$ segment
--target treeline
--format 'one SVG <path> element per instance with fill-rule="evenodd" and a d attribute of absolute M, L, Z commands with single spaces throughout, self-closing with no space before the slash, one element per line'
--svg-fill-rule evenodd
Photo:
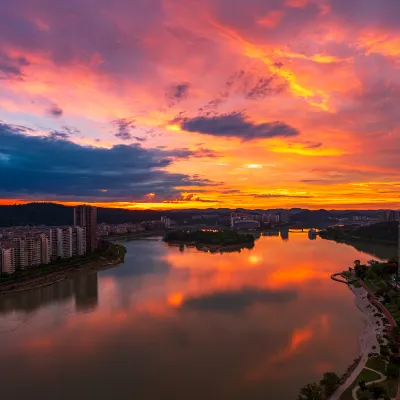
<path fill-rule="evenodd" d="M 348 240 L 357 239 L 370 240 L 385 243 L 383 242 L 393 243 L 398 241 L 398 222 L 394 221 L 388 221 L 386 222 L 381 222 L 371 225 L 358 227 L 356 228 L 350 225 L 331 227 L 327 228 L 325 232 L 321 232 L 320 235 L 323 238 L 335 240 Z"/>
<path fill-rule="evenodd" d="M 195 231 L 191 232 L 183 231 L 171 231 L 173 232 L 168 232 L 164 238 L 165 242 L 170 242 L 193 243 L 208 245 L 214 244 L 225 245 L 232 245 L 250 243 L 254 243 L 254 237 L 249 234 L 240 234 L 234 231 L 220 231 L 216 232 L 208 231 Z"/>

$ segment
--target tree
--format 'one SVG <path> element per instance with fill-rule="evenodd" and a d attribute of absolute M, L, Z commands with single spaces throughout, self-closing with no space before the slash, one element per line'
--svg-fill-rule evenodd
<path fill-rule="evenodd" d="M 320 382 L 320 384 L 324 387 L 326 395 L 328 395 L 328 396 L 332 395 L 340 384 L 340 379 L 338 375 L 336 373 L 332 372 L 326 372 Z"/>
<path fill-rule="evenodd" d="M 387 366 L 387 370 L 386 372 L 388 377 L 391 378 L 398 378 L 399 376 L 399 367 L 396 365 L 392 363 L 389 363 Z"/>
<path fill-rule="evenodd" d="M 323 391 L 322 387 L 316 383 L 312 383 L 307 385 L 301 389 L 299 395 L 298 400 L 324 400 L 325 397 Z"/>
<path fill-rule="evenodd" d="M 361 262 L 360 260 L 355 260 L 353 263 L 355 267 L 356 267 L 360 266 Z"/>
<path fill-rule="evenodd" d="M 364 381 L 360 381 L 358 384 L 360 388 L 361 391 L 366 391 L 367 389 L 366 382 Z"/>
<path fill-rule="evenodd" d="M 400 328 L 397 326 L 394 327 L 393 326 L 390 332 L 390 336 L 392 340 L 396 342 L 400 342 Z"/>
<path fill-rule="evenodd" d="M 373 387 L 370 387 L 369 390 L 372 393 L 373 399 L 379 400 L 380 399 L 383 397 L 387 396 L 387 392 L 386 391 L 383 387 L 377 386 Z"/>

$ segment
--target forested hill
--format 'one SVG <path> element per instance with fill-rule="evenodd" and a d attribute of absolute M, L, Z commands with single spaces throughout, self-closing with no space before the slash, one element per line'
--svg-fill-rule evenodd
<path fill-rule="evenodd" d="M 47 226 L 68 225 L 73 225 L 73 207 L 50 203 L 31 203 L 20 205 L 0 206 L 0 226 L 49 225 Z M 154 220 L 159 219 L 166 213 L 161 211 L 143 210 L 139 211 L 113 208 L 98 208 L 98 222 L 112 223 L 139 222 L 146 220 Z"/>

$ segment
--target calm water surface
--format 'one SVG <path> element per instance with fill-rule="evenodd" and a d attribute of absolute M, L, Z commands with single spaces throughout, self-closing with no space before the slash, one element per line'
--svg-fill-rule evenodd
<path fill-rule="evenodd" d="M 125 264 L 107 271 L 85 275 L 44 288 L 0 299 L 0 367 L 1 397 L 5 399 L 183 399 L 187 400 L 256 399 L 295 399 L 300 387 L 311 381 L 320 379 L 322 373 L 327 370 L 342 372 L 358 354 L 357 336 L 362 324 L 351 293 L 346 286 L 329 280 L 330 273 L 349 267 L 354 259 L 369 260 L 371 256 L 350 246 L 322 240 L 309 240 L 307 233 L 291 233 L 289 238 L 263 237 L 257 241 L 254 249 L 235 253 L 213 255 L 186 248 L 183 252 L 158 240 L 135 241 L 124 243 L 128 249 Z M 392 256 L 387 248 L 387 255 L 379 252 L 381 258 Z"/>

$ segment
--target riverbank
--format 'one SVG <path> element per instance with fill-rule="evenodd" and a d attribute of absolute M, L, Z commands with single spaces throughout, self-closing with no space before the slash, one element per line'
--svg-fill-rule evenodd
<path fill-rule="evenodd" d="M 372 398 L 372 394 L 381 393 L 383 398 L 400 399 L 398 395 L 399 385 L 399 365 L 398 361 L 399 347 L 399 331 L 395 320 L 373 291 L 359 278 L 354 270 L 331 274 L 331 279 L 340 283 L 347 285 L 354 295 L 354 303 L 361 313 L 363 327 L 359 335 L 358 341 L 360 356 L 345 373 L 340 377 L 333 372 L 324 373 L 324 378 L 319 382 L 308 385 L 301 390 L 299 398 L 304 400 L 316 398 L 327 400 L 357 400 L 363 398 Z M 365 397 L 358 397 L 360 392 Z M 328 381 L 326 377 L 331 377 Z"/>
<path fill-rule="evenodd" d="M 358 400 L 358 392 L 375 391 L 381 391 L 382 395 L 386 392 L 389 399 L 398 399 L 397 394 L 399 385 L 398 378 L 399 366 L 393 363 L 389 356 L 387 349 L 389 344 L 391 330 L 397 326 L 395 321 L 388 311 L 361 280 L 352 280 L 351 276 L 346 276 L 342 274 L 334 274 L 335 276 L 340 275 L 346 279 L 348 286 L 355 296 L 355 303 L 357 307 L 362 313 L 363 328 L 359 336 L 360 361 L 353 371 L 336 390 L 329 400 Z M 373 369 L 369 367 L 379 365 L 380 368 Z M 332 275 L 332 279 L 342 282 L 341 280 L 335 279 Z M 393 369 L 398 372 L 393 374 Z"/>
<path fill-rule="evenodd" d="M 322 239 L 334 241 L 338 243 L 342 243 L 351 245 L 355 243 L 364 242 L 365 242 L 384 245 L 390 246 L 394 246 L 398 245 L 396 240 L 374 239 L 354 236 L 341 237 L 343 238 L 332 237 L 323 233 L 318 234 Z"/>
<path fill-rule="evenodd" d="M 98 254 L 95 258 L 84 259 L 79 259 L 61 264 L 51 264 L 41 268 L 34 268 L 25 271 L 20 276 L 16 276 L 14 280 L 12 276 L 8 277 L 9 280 L 0 283 L 0 296 L 47 286 L 65 279 L 68 279 L 82 272 L 98 271 L 110 268 L 123 262 L 126 251 L 124 246 L 117 244 L 110 243 L 108 247 Z"/>

